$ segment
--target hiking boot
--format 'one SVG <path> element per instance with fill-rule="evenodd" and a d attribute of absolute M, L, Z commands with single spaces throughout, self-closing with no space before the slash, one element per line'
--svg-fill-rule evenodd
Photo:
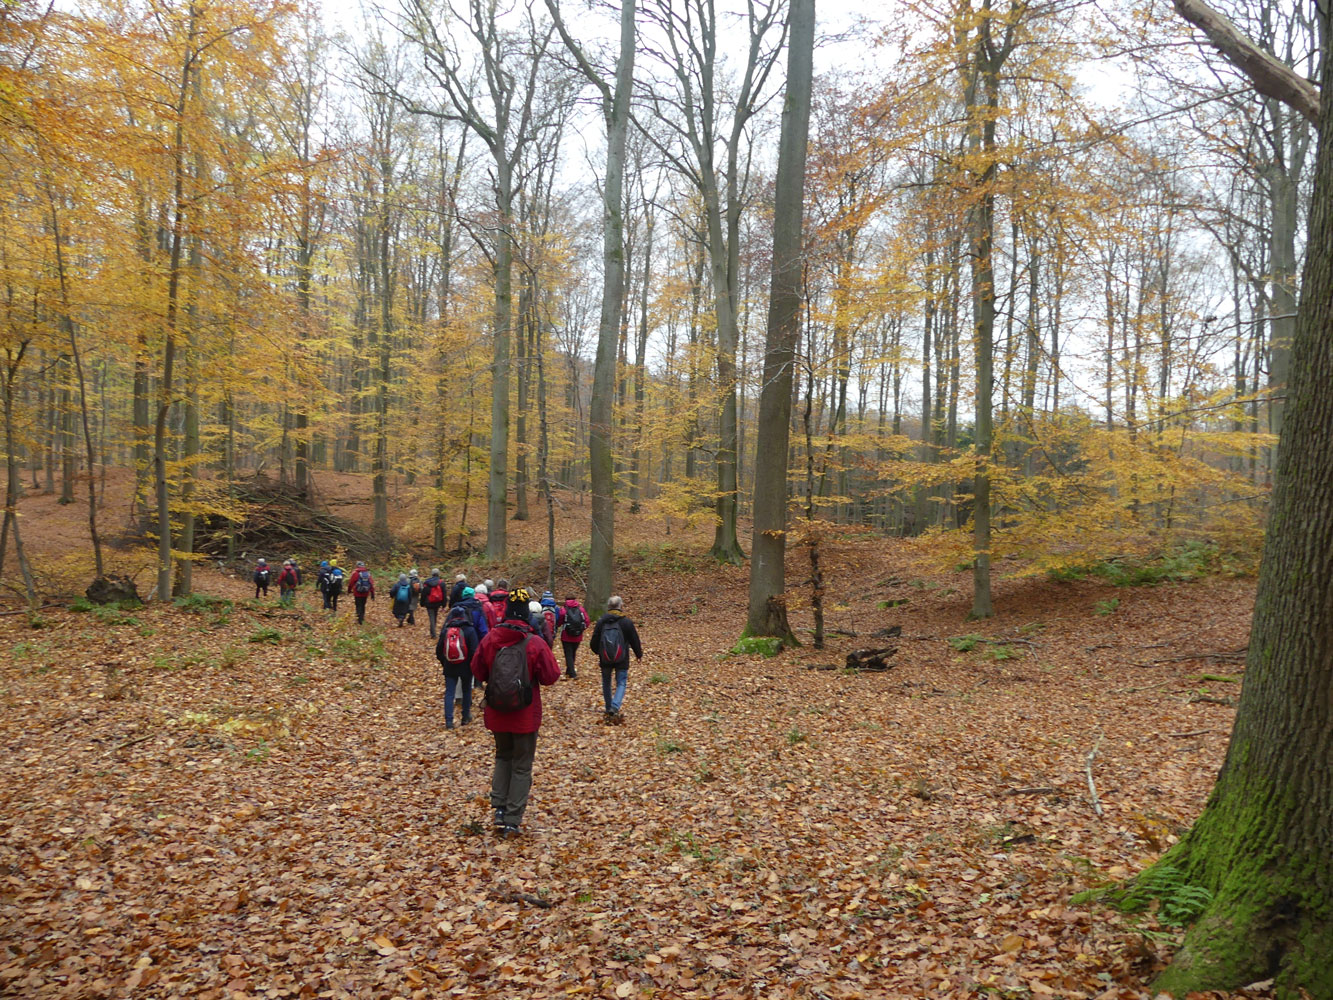
<path fill-rule="evenodd" d="M 520 834 L 519 827 L 512 824 L 506 824 L 501 831 L 501 836 L 507 839 L 517 838 Z"/>
<path fill-rule="evenodd" d="M 464 726 L 471 724 L 473 718 L 469 715 L 464 715 L 460 723 Z"/>
<path fill-rule="evenodd" d="M 452 720 L 447 720 L 445 724 L 446 730 L 454 730 L 455 726 Z"/>
<path fill-rule="evenodd" d="M 498 830 L 503 830 L 506 828 L 505 817 L 505 810 L 501 808 L 494 809 L 493 826 Z"/>
<path fill-rule="evenodd" d="M 566 672 L 566 678 L 570 680 L 577 679 L 577 673 L 572 670 Z"/>

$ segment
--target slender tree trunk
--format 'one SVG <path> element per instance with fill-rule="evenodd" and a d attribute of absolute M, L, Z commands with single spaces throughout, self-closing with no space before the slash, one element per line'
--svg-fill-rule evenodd
<path fill-rule="evenodd" d="M 162 372 L 158 386 L 158 404 L 154 430 L 154 465 L 158 537 L 157 600 L 167 600 L 171 593 L 172 560 L 169 482 L 167 472 L 168 421 L 173 403 L 175 361 L 181 275 L 181 263 L 187 212 L 185 192 L 186 165 L 185 160 L 187 97 L 195 68 L 198 12 L 191 6 L 184 64 L 182 68 L 172 155 L 174 205 L 170 238 Z"/>
<path fill-rule="evenodd" d="M 778 636 L 784 643 L 796 644 L 787 619 L 785 592 L 785 563 L 788 493 L 788 461 L 795 354 L 801 333 L 800 308 L 802 281 L 802 226 L 806 151 L 811 101 L 815 0 L 792 0 L 786 92 L 776 181 L 771 289 L 755 454 L 753 518 L 747 634 Z"/>
<path fill-rule="evenodd" d="M 493 563 L 503 563 L 506 550 L 509 414 L 513 254 L 512 215 L 513 182 L 511 166 L 502 150 L 496 157 L 497 183 L 496 190 L 500 221 L 495 248 L 495 292 L 492 318 L 493 338 L 492 386 L 486 558 Z"/>
<path fill-rule="evenodd" d="M 515 421 L 514 521 L 525 521 L 529 520 L 528 497 L 529 476 L 528 461 L 528 433 L 527 414 L 530 403 L 532 378 L 531 355 L 535 334 L 534 329 L 537 287 L 536 277 L 533 267 L 523 268 L 520 282 L 515 360 L 517 381 L 517 402 L 518 410 Z"/>
<path fill-rule="evenodd" d="M 613 583 L 614 529 L 614 466 L 612 446 L 613 418 L 613 393 L 616 344 L 624 302 L 624 174 L 635 51 L 635 0 L 622 0 L 620 46 L 614 89 L 603 89 L 603 109 L 607 133 L 607 159 L 603 207 L 603 277 L 598 336 L 589 413 L 589 449 L 591 492 L 591 533 L 587 594 L 588 606 L 599 611 L 611 595 Z"/>

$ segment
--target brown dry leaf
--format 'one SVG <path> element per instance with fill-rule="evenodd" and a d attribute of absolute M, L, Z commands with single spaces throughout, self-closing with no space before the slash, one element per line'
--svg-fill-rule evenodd
<path fill-rule="evenodd" d="M 543 690 L 544 719 L 523 836 L 502 843 L 488 830 L 492 740 L 479 723 L 446 733 L 439 718 L 440 674 L 423 627 L 383 630 L 383 601 L 364 630 L 321 614 L 307 589 L 293 611 L 249 605 L 246 585 L 199 567 L 195 585 L 235 601 L 227 624 L 165 604 L 134 611 L 135 625 L 104 624 L 63 609 L 44 611 L 52 626 L 35 635 L 22 615 L 0 618 L 0 644 L 49 643 L 52 670 L 36 671 L 20 657 L 1 658 L 0 815 L 7 817 L 0 877 L 0 917 L 17 943 L 0 968 L 0 992 L 43 1000 L 114 994 L 125 986 L 223 1000 L 227 989 L 301 997 L 447 995 L 506 1000 L 520 990 L 554 996 L 656 995 L 666 997 L 788 996 L 972 997 L 975 983 L 1004 994 L 1139 998 L 1160 959 L 1113 914 L 1068 905 L 1072 889 L 1144 866 L 1199 810 L 1224 754 L 1229 709 L 1172 698 L 1198 667 L 1176 662 L 1124 671 L 1138 647 L 1171 642 L 1167 654 L 1243 646 L 1253 581 L 1221 580 L 1142 590 L 1031 580 L 996 581 L 996 619 L 968 626 L 964 575 L 892 584 L 884 567 L 904 564 L 907 548 L 891 539 L 828 540 L 829 581 L 846 581 L 827 610 L 830 627 L 861 633 L 898 622 L 905 630 L 895 670 L 874 676 L 803 670 L 811 651 L 722 659 L 744 618 L 745 570 L 708 564 L 672 571 L 627 564 L 619 581 L 649 650 L 632 669 L 624 726 L 599 726 L 600 679 L 582 648 L 580 678 Z M 970 631 L 1028 640 L 1008 662 L 952 649 L 946 638 Z M 1092 705 L 1107 737 L 1094 766 L 1107 818 L 1091 815 L 1084 774 Z M 515 551 L 544 547 L 537 520 L 513 524 Z M 324 495 L 359 496 L 361 478 L 319 476 Z M 647 516 L 629 522 L 625 545 L 656 545 Z M 838 661 L 859 639 L 830 633 L 826 660 Z M 1144 734 L 1213 729 L 1186 746 Z M 557 543 L 586 534 L 573 504 Z M 270 627 L 284 636 L 277 646 L 252 647 L 247 636 Z M 681 551 L 706 552 L 708 538 L 672 534 Z M 793 624 L 805 629 L 810 613 L 794 590 Z M 1121 602 L 1112 620 L 1090 611 L 1112 595 Z M 496 892 L 514 892 L 553 905 L 507 904 Z M 385 655 L 376 665 L 356 657 L 377 642 Z M 910 596 L 906 609 L 882 612 L 879 601 Z"/>

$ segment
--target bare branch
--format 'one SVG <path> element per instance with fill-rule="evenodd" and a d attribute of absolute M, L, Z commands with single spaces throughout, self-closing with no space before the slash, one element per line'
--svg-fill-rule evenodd
<path fill-rule="evenodd" d="M 1202 32 L 1223 57 L 1248 78 L 1259 93 L 1284 103 L 1313 123 L 1318 125 L 1320 114 L 1320 91 L 1315 85 L 1257 46 L 1229 19 L 1201 0 L 1171 0 L 1179 14 Z"/>

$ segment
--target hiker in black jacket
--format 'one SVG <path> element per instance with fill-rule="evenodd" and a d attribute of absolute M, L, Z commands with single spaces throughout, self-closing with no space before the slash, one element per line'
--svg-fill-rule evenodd
<path fill-rule="evenodd" d="M 623 612 L 623 601 L 618 595 L 608 599 L 608 611 L 595 623 L 589 644 L 591 651 L 597 655 L 601 670 L 606 719 L 618 721 L 626 692 L 630 651 L 637 659 L 642 660 L 642 647 L 634 624 Z M 611 685 L 613 673 L 615 681 L 614 694 Z"/>

